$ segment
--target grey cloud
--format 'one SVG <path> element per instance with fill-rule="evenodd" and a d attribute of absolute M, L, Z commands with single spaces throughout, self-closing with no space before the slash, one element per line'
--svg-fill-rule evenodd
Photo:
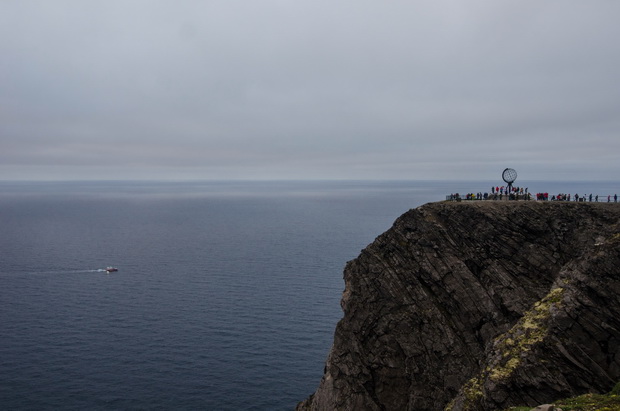
<path fill-rule="evenodd" d="M 176 175 L 197 178 L 413 178 L 440 178 L 458 171 L 461 178 L 480 178 L 507 162 L 518 162 L 543 179 L 572 164 L 573 174 L 562 172 L 564 178 L 606 178 L 619 170 L 613 157 L 620 151 L 617 114 L 620 101 L 617 82 L 620 54 L 616 43 L 620 30 L 615 20 L 620 8 L 616 2 L 546 1 L 435 1 L 397 1 L 385 3 L 366 1 L 260 2 L 134 1 L 119 2 L 38 1 L 0 3 L 0 51 L 5 62 L 0 66 L 0 159 L 3 178 L 48 176 L 104 178 L 111 172 L 93 164 L 101 157 L 108 159 L 121 177 Z"/>

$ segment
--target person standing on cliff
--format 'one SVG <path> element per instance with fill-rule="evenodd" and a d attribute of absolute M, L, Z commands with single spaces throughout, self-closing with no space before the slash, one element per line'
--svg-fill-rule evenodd
<path fill-rule="evenodd" d="M 614 200 L 615 204 L 617 201 L 617 197 L 618 197 L 616 193 L 614 196 Z"/>

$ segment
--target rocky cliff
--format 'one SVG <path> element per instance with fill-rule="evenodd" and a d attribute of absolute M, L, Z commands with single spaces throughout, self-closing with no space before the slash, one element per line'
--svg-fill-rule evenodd
<path fill-rule="evenodd" d="M 588 392 L 608 392 L 620 378 L 620 205 L 603 203 L 529 202 L 486 202 L 431 203 L 405 213 L 354 260 L 347 263 L 344 273 L 345 287 L 341 303 L 345 315 L 336 327 L 333 346 L 326 361 L 324 375 L 316 392 L 297 406 L 299 410 L 496 410 L 516 405 L 535 405 Z"/>

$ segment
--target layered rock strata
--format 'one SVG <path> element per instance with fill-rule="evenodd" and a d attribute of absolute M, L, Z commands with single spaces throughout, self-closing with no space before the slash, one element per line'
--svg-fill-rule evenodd
<path fill-rule="evenodd" d="M 345 289 L 341 303 L 345 315 L 336 327 L 333 346 L 326 361 L 324 375 L 316 392 L 298 405 L 298 410 L 494 410 L 516 405 L 536 405 L 587 392 L 608 392 L 620 378 L 620 205 L 603 203 L 497 202 L 432 203 L 407 212 L 344 268 Z"/>

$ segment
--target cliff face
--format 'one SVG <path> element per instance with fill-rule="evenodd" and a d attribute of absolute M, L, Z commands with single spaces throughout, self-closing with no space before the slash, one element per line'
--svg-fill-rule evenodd
<path fill-rule="evenodd" d="M 337 325 L 333 344 L 318 391 L 297 406 L 299 410 L 496 410 L 515 405 L 535 405 L 588 392 L 608 392 L 620 378 L 620 205 L 599 203 L 487 202 L 433 203 L 407 212 L 344 268 L 345 288 L 341 303 L 345 315 Z"/>

